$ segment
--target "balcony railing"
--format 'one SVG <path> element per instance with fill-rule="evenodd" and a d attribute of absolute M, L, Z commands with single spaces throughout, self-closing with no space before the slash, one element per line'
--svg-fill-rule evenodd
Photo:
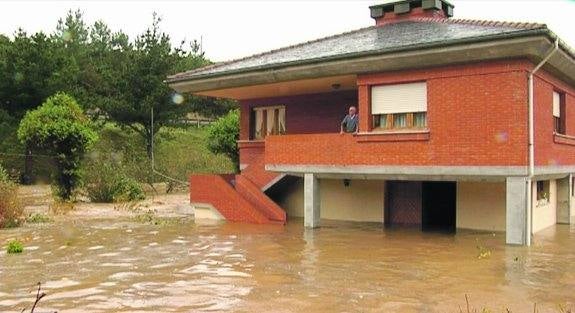
<path fill-rule="evenodd" d="M 297 164 L 335 165 L 339 166 L 346 165 L 380 165 L 384 164 L 403 165 L 429 165 L 432 161 L 428 156 L 429 146 L 428 142 L 429 138 L 429 131 L 420 131 L 416 132 L 409 132 L 344 134 L 335 133 L 325 134 L 312 134 L 269 136 L 265 142 L 265 163 L 274 165 Z"/>

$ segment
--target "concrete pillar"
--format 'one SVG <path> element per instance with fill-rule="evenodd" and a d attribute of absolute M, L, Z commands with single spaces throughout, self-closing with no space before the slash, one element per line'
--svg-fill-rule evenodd
<path fill-rule="evenodd" d="M 570 224 L 571 190 L 571 175 L 570 175 L 562 179 L 557 179 L 557 202 L 556 206 L 557 222 L 559 224 Z"/>
<path fill-rule="evenodd" d="M 320 202 L 319 185 L 319 181 L 316 175 L 307 172 L 304 176 L 304 226 L 307 228 L 315 228 L 319 227 L 320 221 Z"/>
<path fill-rule="evenodd" d="M 531 212 L 530 208 L 531 182 L 527 177 L 507 177 L 506 182 L 506 244 L 525 245 L 530 245 L 531 240 Z"/>

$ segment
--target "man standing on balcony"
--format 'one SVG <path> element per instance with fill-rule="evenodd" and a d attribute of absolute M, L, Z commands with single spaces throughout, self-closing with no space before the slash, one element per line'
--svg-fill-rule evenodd
<path fill-rule="evenodd" d="M 350 106 L 348 115 L 346 115 L 341 124 L 340 131 L 341 134 L 346 133 L 354 133 L 354 134 L 358 132 L 358 128 L 359 120 L 358 116 L 356 113 L 357 110 L 355 106 Z"/>

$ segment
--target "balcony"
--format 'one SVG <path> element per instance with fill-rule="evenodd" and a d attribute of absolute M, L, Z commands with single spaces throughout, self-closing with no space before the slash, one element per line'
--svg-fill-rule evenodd
<path fill-rule="evenodd" d="M 429 144 L 430 134 L 427 130 L 420 131 L 375 133 L 343 134 L 336 133 L 320 134 L 307 134 L 272 136 L 267 137 L 265 141 L 265 165 L 323 165 L 338 166 L 361 165 L 433 165 L 435 160 Z"/>

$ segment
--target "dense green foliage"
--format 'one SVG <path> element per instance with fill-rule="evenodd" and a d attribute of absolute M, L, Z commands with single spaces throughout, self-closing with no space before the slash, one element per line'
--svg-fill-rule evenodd
<path fill-rule="evenodd" d="M 189 69 L 208 64 L 199 51 L 199 46 L 193 43 L 189 52 L 181 48 L 172 49 L 169 36 L 159 29 L 160 19 L 154 14 L 153 25 L 135 39 L 134 43 L 124 50 L 110 52 L 104 58 L 104 66 L 98 73 L 106 79 L 105 87 L 98 91 L 96 96 L 102 99 L 99 103 L 99 108 L 112 120 L 122 126 L 128 127 L 141 135 L 145 140 L 148 156 L 151 156 L 151 139 L 161 128 L 184 117 L 189 112 L 192 98 L 174 93 L 164 82 L 167 76 L 185 69 Z M 153 110 L 155 124 L 151 125 L 151 116 Z"/>
<path fill-rule="evenodd" d="M 33 180 L 34 174 L 44 176 L 44 172 L 51 170 L 51 160 L 37 155 L 31 156 L 30 148 L 17 141 L 16 131 L 20 120 L 27 111 L 37 108 L 50 96 L 58 92 L 65 92 L 73 96 L 92 119 L 101 123 L 111 122 L 140 135 L 139 144 L 143 145 L 150 157 L 152 136 L 166 126 L 177 126 L 193 112 L 205 117 L 219 117 L 236 106 L 236 102 L 177 94 L 164 83 L 167 76 L 179 72 L 196 68 L 211 63 L 204 56 L 197 41 L 183 42 L 178 46 L 172 46 L 169 36 L 160 29 L 160 19 L 154 14 L 151 26 L 133 40 L 124 33 L 112 31 L 105 23 L 98 21 L 91 25 L 86 24 L 80 11 L 71 11 L 58 22 L 55 31 L 49 34 L 40 32 L 31 35 L 19 29 L 12 38 L 0 34 L 0 158 L 12 171 L 21 173 L 23 181 Z M 153 109 L 155 119 L 153 130 L 150 124 L 150 115 Z M 25 159 L 20 155 L 27 154 Z"/>
<path fill-rule="evenodd" d="M 27 112 L 21 121 L 18 131 L 18 137 L 23 144 L 36 150 L 46 151 L 54 156 L 58 170 L 56 174 L 57 195 L 64 200 L 71 199 L 73 192 L 80 184 L 81 175 L 80 170 L 81 161 L 85 153 L 97 140 L 97 133 L 92 129 L 91 124 L 74 98 L 64 93 L 59 93 L 49 98 L 37 109 Z"/>
<path fill-rule="evenodd" d="M 8 254 L 17 254 L 22 253 L 24 249 L 23 245 L 21 241 L 15 239 L 8 242 L 7 251 Z"/>
<path fill-rule="evenodd" d="M 208 128 L 208 148 L 213 152 L 217 154 L 223 154 L 229 157 L 234 163 L 237 169 L 239 169 L 239 156 L 237 144 L 239 137 L 239 110 L 233 110 L 219 119 Z"/>

